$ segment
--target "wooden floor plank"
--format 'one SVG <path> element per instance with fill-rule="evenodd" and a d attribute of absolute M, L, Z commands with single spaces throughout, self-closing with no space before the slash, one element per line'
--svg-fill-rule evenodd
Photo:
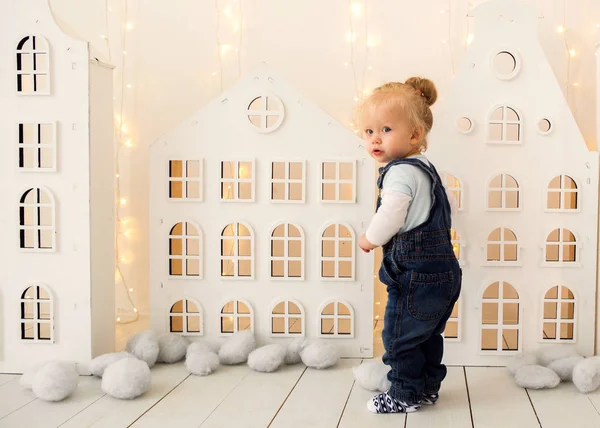
<path fill-rule="evenodd" d="M 568 426 L 580 428 L 595 428 L 600 427 L 600 415 L 588 397 L 577 390 L 577 388 L 570 382 L 560 383 L 555 389 L 529 390 L 528 392 L 537 415 L 543 428 L 563 428 Z"/>
<path fill-rule="evenodd" d="M 181 428 L 192 427 L 197 428 L 219 405 L 245 376 L 249 375 L 249 368 L 245 365 L 238 366 L 221 366 L 212 374 L 208 376 L 199 376 L 191 375 L 168 395 L 139 419 L 132 427 L 138 428 L 159 427 L 174 427 Z"/>
<path fill-rule="evenodd" d="M 274 373 L 260 373 L 252 371 L 244 378 L 201 426 L 203 428 L 212 428 L 229 427 L 244 428 L 267 427 L 307 368 L 302 363 L 291 366 L 286 366 Z"/>
<path fill-rule="evenodd" d="M 517 385 L 507 369 L 502 367 L 466 367 L 466 374 L 470 397 L 474 423 L 474 427 L 497 428 L 515 427 L 524 428 L 540 428 L 539 424 L 533 408 L 525 390 Z"/>
<path fill-rule="evenodd" d="M 336 427 L 340 419 L 354 380 L 352 370 L 353 366 L 360 364 L 360 359 L 345 359 L 338 362 L 335 366 L 325 370 L 307 369 L 269 427 L 276 428 L 305 427 L 320 428 L 318 427 L 329 428 Z"/>
<path fill-rule="evenodd" d="M 407 415 L 407 421 L 406 428 L 426 428 L 433 427 L 456 428 L 472 428 L 469 400 L 463 367 L 448 367 L 448 373 L 446 378 L 442 383 L 439 401 L 434 405 L 423 405 L 419 411 Z"/>
<path fill-rule="evenodd" d="M 20 376 L 17 377 L 6 383 L 0 386 L 0 418 L 3 418 L 22 407 L 37 399 L 31 390 L 21 387 L 19 380 Z"/>
<path fill-rule="evenodd" d="M 126 427 L 135 421 L 180 383 L 187 378 L 189 374 L 182 363 L 171 365 L 158 365 L 152 368 L 152 383 L 148 392 L 133 400 L 120 400 L 106 395 L 70 419 L 60 427 L 66 428 L 97 427 L 115 428 L 120 427 Z"/>
<path fill-rule="evenodd" d="M 71 396 L 60 402 L 49 402 L 38 399 L 33 401 L 0 420 L 0 428 L 26 427 L 31 428 L 40 428 L 57 427 L 99 399 L 104 395 L 100 387 L 100 379 L 89 376 L 81 376 L 76 390 Z"/>
<path fill-rule="evenodd" d="M 20 375 L 8 374 L 0 374 L 0 386 L 1 386 L 9 382 L 15 381 L 16 379 L 17 383 L 19 381 L 21 377 Z"/>

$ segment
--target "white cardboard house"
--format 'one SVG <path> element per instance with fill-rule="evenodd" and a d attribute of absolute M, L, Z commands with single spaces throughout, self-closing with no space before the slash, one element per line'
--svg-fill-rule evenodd
<path fill-rule="evenodd" d="M 446 362 L 451 364 L 484 365 L 506 364 L 506 356 L 552 344 L 574 347 L 585 356 L 594 355 L 597 254 L 598 194 L 598 152 L 589 151 L 537 38 L 537 15 L 529 5 L 515 0 L 489 0 L 474 9 L 475 33 L 450 89 L 437 106 L 428 154 L 443 176 L 445 183 L 460 202 L 460 209 L 454 221 L 454 244 L 464 271 L 462 295 L 446 330 Z"/>
<path fill-rule="evenodd" d="M 22 0 L 0 2 L 0 137 L 0 196 L 3 202 L 0 208 L 0 257 L 3 262 L 0 269 L 0 372 L 19 372 L 36 363 L 53 359 L 84 361 L 114 349 L 114 157 L 112 105 L 112 69 L 91 55 L 88 43 L 69 37 L 58 27 L 45 0 Z"/>
<path fill-rule="evenodd" d="M 150 262 L 152 329 L 221 340 L 239 330 L 252 329 L 261 344 L 280 343 L 293 337 L 336 339 L 343 357 L 367 357 L 372 355 L 373 285 L 373 254 L 357 253 L 357 239 L 364 232 L 373 213 L 375 165 L 357 137 L 298 93 L 267 67 L 259 68 L 152 145 L 150 155 Z"/>

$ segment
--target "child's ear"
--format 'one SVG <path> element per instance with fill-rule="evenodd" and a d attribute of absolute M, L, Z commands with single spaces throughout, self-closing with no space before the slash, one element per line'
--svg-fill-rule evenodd
<path fill-rule="evenodd" d="M 411 145 L 415 145 L 419 144 L 422 140 L 424 133 L 424 127 L 422 126 L 418 126 L 414 130 L 410 141 Z"/>

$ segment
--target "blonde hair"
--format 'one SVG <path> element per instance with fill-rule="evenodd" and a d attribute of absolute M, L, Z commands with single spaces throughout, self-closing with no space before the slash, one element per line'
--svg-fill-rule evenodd
<path fill-rule="evenodd" d="M 434 83 L 430 79 L 415 77 L 411 77 L 403 83 L 397 82 L 390 82 L 378 87 L 373 90 L 372 94 L 365 99 L 359 108 L 358 112 L 359 118 L 366 107 L 373 107 L 385 104 L 394 101 L 405 113 L 411 126 L 423 129 L 423 136 L 417 148 L 423 153 L 427 148 L 427 143 L 426 136 L 431 131 L 433 124 L 433 115 L 430 107 L 434 104 L 437 99 L 437 91 Z"/>

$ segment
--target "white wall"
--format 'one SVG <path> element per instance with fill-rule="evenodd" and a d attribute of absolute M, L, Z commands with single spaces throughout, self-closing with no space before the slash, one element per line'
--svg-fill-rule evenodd
<path fill-rule="evenodd" d="M 356 87 L 368 90 L 388 80 L 402 80 L 412 75 L 424 75 L 434 80 L 443 98 L 453 76 L 453 70 L 465 54 L 467 33 L 473 29 L 473 20 L 465 17 L 470 5 L 475 6 L 482 0 L 368 0 L 367 21 L 364 12 L 365 0 L 356 0 L 361 15 L 351 17 L 347 0 L 217 0 L 221 9 L 230 13 L 221 12 L 218 26 L 214 0 L 174 0 L 170 2 L 158 0 L 50 0 L 55 13 L 108 57 L 110 53 L 117 68 L 115 78 L 115 111 L 120 111 L 121 65 L 125 57 L 124 119 L 133 144 L 132 149 L 125 149 L 121 158 L 122 195 L 128 200 L 122 212 L 132 230 L 121 242 L 127 263 L 123 269 L 142 313 L 148 309 L 148 223 L 148 145 L 221 92 L 221 79 L 224 89 L 231 87 L 241 75 L 265 60 L 299 90 L 329 113 L 350 127 Z M 537 6 L 544 18 L 539 20 L 539 37 L 564 93 L 568 87 L 568 100 L 589 147 L 595 148 L 595 79 L 594 36 L 600 23 L 600 3 L 596 0 L 526 0 Z M 343 64 L 351 61 L 351 44 L 346 39 L 351 21 L 356 34 L 354 49 L 356 85 L 352 67 Z M 122 56 L 122 37 L 125 18 L 123 5 L 126 1 L 132 29 L 127 31 L 126 56 Z M 221 67 L 217 52 L 217 33 L 223 44 L 231 45 L 232 49 L 223 54 Z M 239 4 L 243 6 L 242 33 L 232 30 L 239 19 Z M 371 46 L 365 61 L 365 21 Z M 117 291 L 117 306 L 127 307 L 120 287 Z M 568 66 L 565 36 L 571 49 L 576 51 Z M 568 30 L 563 34 L 557 32 L 557 26 L 564 23 Z M 99 36 L 108 35 L 108 43 Z M 105 5 L 112 10 L 105 15 Z M 570 78 L 567 86 L 567 70 Z"/>

